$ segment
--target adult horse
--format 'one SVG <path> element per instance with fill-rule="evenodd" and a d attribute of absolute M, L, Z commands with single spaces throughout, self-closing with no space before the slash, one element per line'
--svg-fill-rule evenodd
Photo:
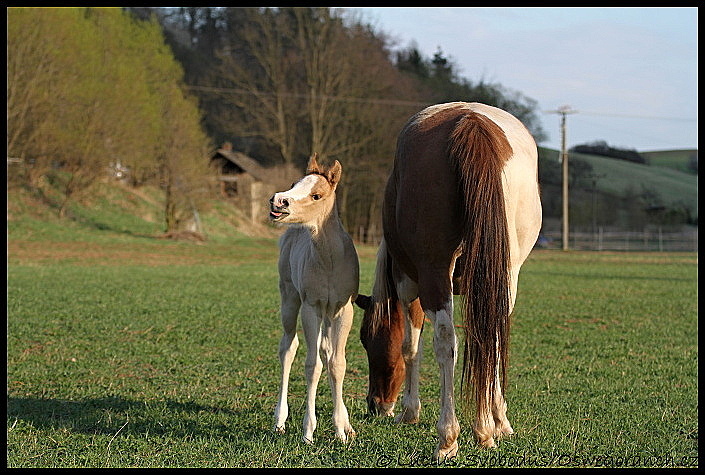
<path fill-rule="evenodd" d="M 400 374 L 405 374 L 404 404 L 397 421 L 414 422 L 419 419 L 420 405 L 418 396 L 421 332 L 424 314 L 434 325 L 433 345 L 440 372 L 440 414 L 437 427 L 439 441 L 435 453 L 437 459 L 457 455 L 459 428 L 455 410 L 454 386 L 457 345 L 453 317 L 453 292 L 464 296 L 463 325 L 465 336 L 462 375 L 464 397 L 476 403 L 474 433 L 481 447 L 495 447 L 495 438 L 514 433 L 506 416 L 505 390 L 509 339 L 510 316 L 515 302 L 519 270 L 536 241 L 541 224 L 541 208 L 537 177 L 537 148 L 531 135 L 520 121 L 505 111 L 479 103 L 455 102 L 431 106 L 412 116 L 399 134 L 394 165 L 386 187 L 382 212 L 384 236 L 378 252 L 375 281 L 371 298 L 360 296 L 356 302 L 366 310 L 360 335 L 367 350 L 370 367 L 369 407 L 389 415 L 398 394 Z M 403 344 L 399 341 L 401 314 L 404 319 Z"/>
<path fill-rule="evenodd" d="M 303 440 L 311 444 L 316 426 L 315 402 L 317 385 L 325 362 L 333 399 L 333 421 L 336 437 L 344 442 L 354 434 L 342 396 L 342 386 L 346 367 L 345 348 L 353 317 L 352 303 L 358 293 L 359 272 L 358 257 L 352 241 L 339 219 L 335 198 L 335 191 L 342 174 L 342 167 L 337 160 L 331 168 L 320 167 L 315 153 L 309 160 L 305 176 L 287 191 L 276 193 L 270 200 L 270 217 L 272 221 L 291 225 L 280 239 L 279 284 L 281 299 L 281 318 L 284 332 L 279 345 L 279 355 L 281 366 L 281 380 L 279 397 L 275 412 L 275 430 L 283 434 L 288 413 L 287 395 L 290 370 L 299 343 L 296 331 L 297 317 L 300 312 L 307 349 L 305 368 L 307 384 L 307 402 L 303 425 Z"/>

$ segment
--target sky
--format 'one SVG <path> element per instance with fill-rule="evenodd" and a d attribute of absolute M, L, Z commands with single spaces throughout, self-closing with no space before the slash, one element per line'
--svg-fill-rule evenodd
<path fill-rule="evenodd" d="M 566 116 L 566 147 L 602 140 L 614 147 L 644 151 L 697 148 L 698 91 L 697 86 L 697 51 L 698 9 L 694 7 L 667 8 L 547 7 L 355 7 L 346 10 L 356 10 L 363 20 L 389 36 L 396 48 L 406 48 L 413 43 L 428 60 L 439 50 L 453 62 L 459 75 L 473 82 L 484 81 L 501 85 L 536 101 L 542 126 L 549 138 L 539 145 L 559 150 L 561 146 L 560 115 L 553 112 L 566 105 L 574 112 Z"/>

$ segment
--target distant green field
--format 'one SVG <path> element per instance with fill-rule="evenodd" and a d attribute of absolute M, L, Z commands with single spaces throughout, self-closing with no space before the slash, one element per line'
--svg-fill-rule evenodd
<path fill-rule="evenodd" d="M 682 150 L 667 150 L 659 151 L 641 152 L 641 155 L 647 159 L 650 165 L 654 166 L 671 168 L 680 171 L 687 173 L 692 173 L 689 168 L 689 163 L 692 155 L 697 155 L 697 150 L 689 149 Z"/>
<path fill-rule="evenodd" d="M 592 155 L 587 155 L 575 153 L 570 155 L 584 160 L 593 166 L 593 173 L 603 175 L 598 181 L 600 189 L 617 195 L 621 194 L 630 187 L 637 192 L 641 192 L 643 189 L 655 191 L 667 203 L 676 203 L 680 201 L 697 212 L 698 206 L 698 176 L 686 173 L 666 167 L 657 167 Z"/>
<path fill-rule="evenodd" d="M 292 371 L 290 399 L 291 413 L 287 435 L 275 435 L 271 429 L 278 386 L 277 346 L 280 336 L 275 239 L 223 239 L 203 245 L 169 242 L 109 232 L 99 241 L 67 243 L 24 239 L 9 239 L 7 281 L 8 336 L 7 341 L 7 467 L 429 467 L 436 440 L 438 377 L 431 344 L 432 328 L 425 328 L 426 350 L 421 379 L 422 421 L 415 425 L 396 426 L 391 420 L 366 416 L 367 361 L 358 338 L 360 309 L 348 345 L 348 368 L 343 392 L 357 437 L 345 447 L 333 439 L 330 393 L 325 376 L 319 385 L 317 442 L 311 447 L 300 442 L 305 390 L 303 340 Z M 460 456 L 447 465 L 475 467 L 516 466 L 539 467 L 698 466 L 697 342 L 697 254 L 634 254 L 543 251 L 533 253 L 522 272 L 513 328 L 508 393 L 509 417 L 518 435 L 502 442 L 498 450 L 482 451 L 473 446 L 470 416 L 461 415 Z M 369 292 L 373 275 L 375 248 L 361 247 L 361 291 Z"/>
<path fill-rule="evenodd" d="M 697 217 L 698 205 L 698 176 L 683 170 L 687 161 L 687 153 L 692 151 L 681 151 L 649 152 L 643 154 L 651 161 L 651 165 L 647 165 L 595 155 L 570 152 L 570 157 L 584 161 L 592 166 L 592 173 L 598 176 L 597 189 L 615 196 L 621 196 L 629 189 L 638 194 L 645 190 L 655 192 L 663 201 L 665 205 L 680 203 L 685 204 Z M 542 148 L 542 153 L 558 162 L 558 152 Z"/>

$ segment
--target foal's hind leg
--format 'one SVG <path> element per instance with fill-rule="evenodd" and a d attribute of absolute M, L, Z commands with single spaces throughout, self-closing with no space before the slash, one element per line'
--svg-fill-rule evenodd
<path fill-rule="evenodd" d="M 281 306 L 281 315 L 283 330 L 283 334 L 279 346 L 279 357 L 281 365 L 281 371 L 280 390 L 277 404 L 274 415 L 275 421 L 275 431 L 281 433 L 285 433 L 285 424 L 288 417 L 288 404 L 287 400 L 290 371 L 299 343 L 296 331 L 297 317 L 300 306 L 300 301 L 298 295 L 295 290 L 282 287 L 281 292 L 282 297 Z"/>
<path fill-rule="evenodd" d="M 344 442 L 355 434 L 349 420 L 349 415 L 343 400 L 343 383 L 346 367 L 346 359 L 345 355 L 347 338 L 352 325 L 353 315 L 352 303 L 348 302 L 334 319 L 328 322 L 325 349 L 327 364 L 328 377 L 331 389 L 333 405 L 333 423 L 337 438 Z"/>

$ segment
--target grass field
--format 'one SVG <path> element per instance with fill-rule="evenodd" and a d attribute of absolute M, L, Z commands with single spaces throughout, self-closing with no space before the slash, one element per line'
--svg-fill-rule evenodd
<path fill-rule="evenodd" d="M 288 433 L 276 436 L 271 429 L 278 386 L 277 346 L 280 337 L 275 240 L 242 238 L 213 240 L 204 245 L 171 242 L 106 230 L 102 237 L 48 242 L 37 225 L 36 233 L 10 226 L 7 279 L 8 345 L 7 467 L 370 467 L 429 466 L 436 441 L 438 374 L 431 347 L 432 327 L 425 330 L 426 349 L 421 377 L 422 421 L 415 425 L 396 426 L 392 421 L 366 416 L 367 363 L 358 335 L 361 312 L 358 308 L 348 347 L 345 399 L 357 437 L 346 446 L 333 438 L 330 392 L 325 377 L 319 386 L 317 442 L 311 447 L 300 442 L 305 390 L 303 340 L 292 371 Z M 513 326 L 508 398 L 510 419 L 517 435 L 502 442 L 498 450 L 482 451 L 473 446 L 470 417 L 461 414 L 460 456 L 445 465 L 478 467 L 501 466 L 618 466 L 677 467 L 698 465 L 697 370 L 697 254 L 592 253 L 536 251 L 523 268 Z M 375 248 L 360 247 L 362 292 L 370 291 Z"/>

